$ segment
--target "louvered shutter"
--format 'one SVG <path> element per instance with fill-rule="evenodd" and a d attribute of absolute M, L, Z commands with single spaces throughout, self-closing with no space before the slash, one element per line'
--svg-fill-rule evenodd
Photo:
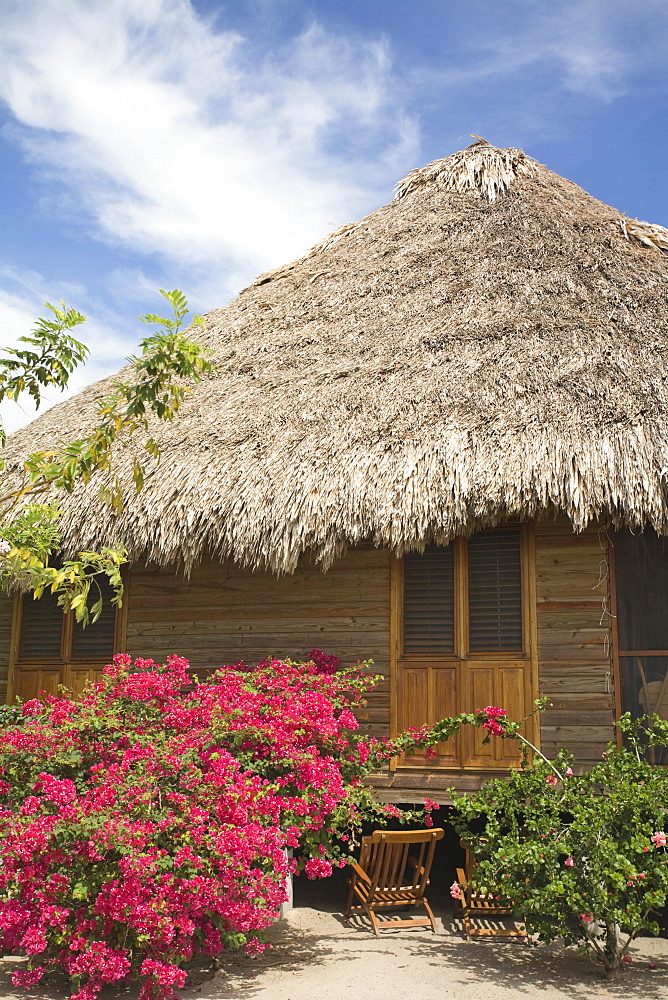
<path fill-rule="evenodd" d="M 88 624 L 85 628 L 79 623 L 74 623 L 72 633 L 72 660 L 83 661 L 81 660 L 93 661 L 109 659 L 116 651 L 115 647 L 116 607 L 110 603 L 114 592 L 109 584 L 100 582 L 103 600 L 103 605 L 100 617 L 96 622 Z"/>
<path fill-rule="evenodd" d="M 523 647 L 520 536 L 518 528 L 477 534 L 470 538 L 468 544 L 469 616 L 469 651 L 473 653 L 492 652 L 521 652 Z"/>
<path fill-rule="evenodd" d="M 64 619 L 63 609 L 57 605 L 57 596 L 47 593 L 36 601 L 28 594 L 23 597 L 19 651 L 19 660 L 26 661 L 61 660 L 61 644 Z"/>
<path fill-rule="evenodd" d="M 454 652 L 454 558 L 452 546 L 442 547 L 429 545 L 424 553 L 408 553 L 404 558 L 404 654 L 423 653 L 433 654 Z"/>

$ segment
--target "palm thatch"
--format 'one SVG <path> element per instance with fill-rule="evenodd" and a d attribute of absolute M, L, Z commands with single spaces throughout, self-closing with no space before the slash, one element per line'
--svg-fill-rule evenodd
<path fill-rule="evenodd" d="M 119 448 L 117 461 L 128 495 L 119 517 L 100 503 L 94 482 L 63 499 L 63 535 L 69 551 L 122 541 L 134 557 L 189 568 L 207 551 L 255 567 L 291 572 L 303 552 L 328 565 L 350 545 L 366 539 L 399 552 L 507 520 L 563 510 L 578 530 L 595 518 L 668 532 L 668 260 L 663 227 L 633 222 L 515 149 L 497 149 L 483 141 L 408 175 L 390 204 L 330 236 L 300 260 L 262 276 L 226 308 L 208 314 L 201 338 L 214 350 L 219 374 L 195 388 L 175 423 L 155 429 L 163 454 L 138 497 L 131 487 L 133 442 Z M 83 434 L 95 400 L 109 385 L 103 381 L 53 409 L 9 440 L 9 460 Z"/>

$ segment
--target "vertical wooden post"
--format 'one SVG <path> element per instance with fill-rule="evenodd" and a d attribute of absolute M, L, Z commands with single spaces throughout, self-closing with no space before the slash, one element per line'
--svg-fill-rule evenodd
<path fill-rule="evenodd" d="M 540 667 L 538 651 L 537 604 L 535 522 L 531 521 L 523 526 L 522 588 L 524 609 L 525 650 L 529 653 L 531 674 L 529 690 L 530 700 L 529 710 L 540 694 Z M 539 750 L 541 745 L 541 731 L 540 720 L 532 725 L 532 732 L 527 735 Z"/>
<path fill-rule="evenodd" d="M 614 705 L 615 721 L 619 719 L 623 713 L 621 676 L 619 650 L 618 622 L 617 603 L 615 550 L 614 541 L 609 535 L 606 528 L 605 535 L 607 546 L 607 559 L 609 578 L 611 625 L 611 638 L 613 674 L 612 678 L 614 690 Z M 619 728 L 615 726 L 615 739 L 618 746 L 622 746 L 622 734 Z"/>
<path fill-rule="evenodd" d="M 403 640 L 402 636 L 403 584 L 403 562 L 393 552 L 391 556 L 390 571 L 390 666 L 389 684 L 390 706 L 390 737 L 394 738 L 398 733 L 398 699 L 399 671 L 398 662 Z M 398 760 L 396 756 L 389 761 L 389 767 L 391 771 L 396 771 Z"/>
<path fill-rule="evenodd" d="M 7 689 L 6 698 L 7 704 L 12 704 L 14 699 L 17 686 L 15 676 L 16 665 L 18 658 L 18 646 L 20 639 L 20 629 L 22 597 L 17 594 L 13 598 L 12 617 L 8 666 Z"/>

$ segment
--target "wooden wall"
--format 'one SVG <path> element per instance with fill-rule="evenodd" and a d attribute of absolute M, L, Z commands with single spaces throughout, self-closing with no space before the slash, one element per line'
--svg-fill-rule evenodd
<path fill-rule="evenodd" d="M 14 599 L 0 594 L 0 704 L 5 704 L 7 697 L 8 675 L 11 641 L 12 616 Z"/>
<path fill-rule="evenodd" d="M 270 656 L 304 658 L 313 646 L 340 657 L 344 664 L 370 658 L 374 660 L 374 671 L 386 677 L 370 697 L 365 729 L 372 735 L 387 736 L 389 729 L 389 690 L 390 554 L 386 551 L 361 547 L 351 551 L 324 574 L 320 568 L 305 563 L 291 576 L 276 577 L 210 561 L 195 570 L 188 581 L 166 571 L 137 567 L 132 570 L 128 596 L 127 651 L 134 656 L 146 656 L 160 661 L 172 652 L 186 656 L 199 671 L 243 660 L 251 664 Z"/>
<path fill-rule="evenodd" d="M 389 734 L 390 552 L 364 547 L 352 550 L 326 573 L 305 561 L 294 574 L 280 578 L 210 561 L 198 568 L 187 581 L 170 571 L 133 567 L 127 594 L 127 652 L 161 660 L 171 653 L 184 654 L 199 671 L 244 659 L 251 664 L 271 655 L 303 659 L 314 645 L 348 663 L 364 657 L 374 659 L 374 669 L 386 678 L 371 696 L 365 730 L 381 738 Z M 613 677 L 609 605 L 608 544 L 604 530 L 591 529 L 579 535 L 573 534 L 565 518 L 535 525 L 535 570 L 539 689 L 553 703 L 543 715 L 542 750 L 549 756 L 563 746 L 573 751 L 581 763 L 598 760 L 607 742 L 613 738 Z M 0 598 L 0 696 L 4 701 L 11 623 L 11 600 Z M 398 786 L 411 780 L 394 775 L 394 792 L 389 791 L 389 774 L 381 780 L 383 798 L 410 800 L 410 788 L 401 792 Z M 436 792 L 436 778 L 421 768 L 413 785 Z M 471 773 L 455 783 L 474 787 L 480 776 Z"/>
<path fill-rule="evenodd" d="M 564 747 L 572 751 L 580 763 L 598 761 L 607 742 L 614 739 L 613 710 L 614 705 L 609 578 L 608 540 L 604 528 L 590 528 L 580 534 L 574 535 L 565 517 L 555 521 L 536 524 L 536 562 L 537 624 L 540 692 L 549 697 L 552 704 L 542 716 L 541 748 L 548 758 Z"/>

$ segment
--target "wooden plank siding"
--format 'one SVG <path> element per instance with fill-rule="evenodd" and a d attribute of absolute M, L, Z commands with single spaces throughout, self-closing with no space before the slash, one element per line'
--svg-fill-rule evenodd
<path fill-rule="evenodd" d="M 381 737 L 389 735 L 389 650 L 390 552 L 361 546 L 352 550 L 325 573 L 319 568 L 304 562 L 293 575 L 279 577 L 209 560 L 195 570 L 188 580 L 167 571 L 134 566 L 129 585 L 126 649 L 132 655 L 162 660 L 172 652 L 186 656 L 196 670 L 203 672 L 243 660 L 250 664 L 271 656 L 303 659 L 313 647 L 338 656 L 346 664 L 362 659 L 374 659 L 373 670 L 386 678 L 370 696 L 364 722 L 367 733 Z"/>
<path fill-rule="evenodd" d="M 535 529 L 537 626 L 540 692 L 550 699 L 551 705 L 542 716 L 541 749 L 549 758 L 563 747 L 572 751 L 581 764 L 599 760 L 607 742 L 615 737 L 613 710 L 614 706 L 609 574 L 609 548 L 605 529 L 594 526 L 579 534 L 574 534 L 566 517 L 552 522 L 539 522 Z"/>
<path fill-rule="evenodd" d="M 304 658 L 313 646 L 340 657 L 343 663 L 369 658 L 384 680 L 371 695 L 363 726 L 367 733 L 383 738 L 390 733 L 391 713 L 389 680 L 392 612 L 392 557 L 388 551 L 360 545 L 338 561 L 325 573 L 304 559 L 294 574 L 278 577 L 208 560 L 187 579 L 175 572 L 136 565 L 131 570 L 124 603 L 125 649 L 132 655 L 164 660 L 171 652 L 187 656 L 196 670 L 204 672 L 242 659 L 251 664 L 270 656 Z M 583 763 L 596 761 L 613 734 L 613 679 L 608 569 L 608 544 L 605 531 L 592 528 L 576 536 L 565 519 L 538 522 L 529 536 L 525 598 L 533 608 L 529 646 L 536 691 L 549 697 L 551 705 L 542 717 L 541 748 L 549 757 L 564 745 Z M 370 780 L 386 801 L 419 801 L 426 794 L 446 802 L 446 789 L 453 785 L 464 791 L 479 787 L 489 775 L 482 761 L 467 770 L 423 767 L 379 773 Z M 12 601 L 0 598 L 0 694 L 6 691 Z M 393 710 L 400 721 L 402 713 L 395 704 Z"/>

